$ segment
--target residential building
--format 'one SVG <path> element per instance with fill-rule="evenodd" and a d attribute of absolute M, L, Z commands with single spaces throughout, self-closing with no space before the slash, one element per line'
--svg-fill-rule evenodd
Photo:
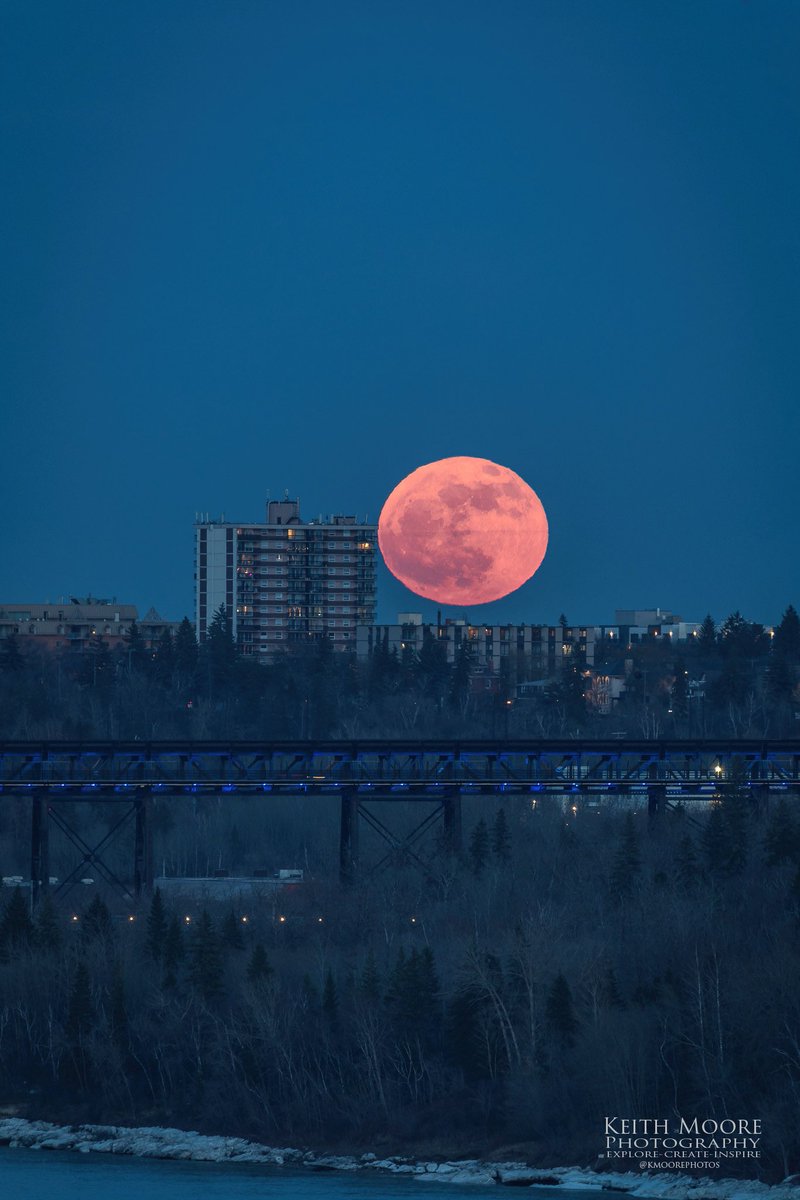
<path fill-rule="evenodd" d="M 495 674 L 513 670 L 514 677 L 550 676 L 560 670 L 563 663 L 573 655 L 583 664 L 592 665 L 595 631 L 593 627 L 578 627 L 555 625 L 484 625 L 449 619 L 437 624 L 424 624 L 418 613 L 400 613 L 398 625 L 359 626 L 357 633 L 357 651 L 359 658 L 367 659 L 375 646 L 385 644 L 401 658 L 420 652 L 427 637 L 435 638 L 444 645 L 448 663 L 454 664 L 463 646 L 470 650 L 473 670 Z"/>
<path fill-rule="evenodd" d="M 480 686 L 491 691 L 491 681 L 504 675 L 509 683 L 516 683 L 522 696 L 534 695 L 567 664 L 574 664 L 585 673 L 590 673 L 594 693 L 590 700 L 600 711 L 608 711 L 618 700 L 624 684 L 624 672 L 611 669 L 624 653 L 635 645 L 659 639 L 677 643 L 694 637 L 700 626 L 659 610 L 621 611 L 615 615 L 624 620 L 612 625 L 485 625 L 450 619 L 436 623 L 424 623 L 421 614 L 412 612 L 399 613 L 397 624 L 361 626 L 357 628 L 357 651 L 359 659 L 367 659 L 375 647 L 384 645 L 401 659 L 419 654 L 428 637 L 443 643 L 448 664 L 455 663 L 462 647 L 467 645 L 471 654 L 472 676 L 481 677 Z"/>
<path fill-rule="evenodd" d="M 231 633 L 241 652 L 264 662 L 293 644 L 327 638 L 336 650 L 355 650 L 357 625 L 373 625 L 376 614 L 376 561 L 377 527 L 353 516 L 335 515 L 306 522 L 301 519 L 298 499 L 267 502 L 265 523 L 247 524 L 205 518 L 196 520 L 195 582 L 196 626 L 199 642 L 204 642 L 216 611 L 223 605 L 229 618 Z"/>
<path fill-rule="evenodd" d="M 77 652 L 101 641 L 111 649 L 125 648 L 130 626 L 136 622 L 144 648 L 154 648 L 165 630 L 176 632 L 177 624 L 166 620 L 152 607 L 140 621 L 136 606 L 116 603 L 116 599 L 97 599 L 89 596 L 84 599 L 72 597 L 67 602 L 63 597 L 58 603 L 0 603 L 0 639 L 16 634 L 21 647 L 30 646 L 48 650 Z"/>

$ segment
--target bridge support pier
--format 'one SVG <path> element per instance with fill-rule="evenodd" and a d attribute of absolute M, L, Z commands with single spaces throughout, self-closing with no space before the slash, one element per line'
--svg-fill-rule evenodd
<path fill-rule="evenodd" d="M 665 809 L 666 790 L 665 785 L 661 783 L 654 784 L 650 783 L 647 788 L 648 806 L 648 818 L 654 819 L 662 815 Z"/>
<path fill-rule="evenodd" d="M 148 798 L 135 800 L 134 864 L 133 869 L 134 895 L 138 901 L 145 892 L 151 891 L 153 881 L 152 828 L 150 818 L 150 808 L 152 801 Z"/>
<path fill-rule="evenodd" d="M 462 797 L 458 794 L 446 796 L 442 802 L 442 808 L 445 850 L 453 854 L 460 854 L 462 849 Z"/>
<path fill-rule="evenodd" d="M 34 910 L 49 888 L 49 835 L 48 802 L 46 797 L 34 796 L 32 800 L 31 821 L 31 905 Z"/>
<path fill-rule="evenodd" d="M 355 787 L 346 787 L 342 790 L 341 801 L 340 847 L 340 883 L 347 885 L 352 884 L 356 878 L 358 868 L 359 848 L 359 798 Z"/>

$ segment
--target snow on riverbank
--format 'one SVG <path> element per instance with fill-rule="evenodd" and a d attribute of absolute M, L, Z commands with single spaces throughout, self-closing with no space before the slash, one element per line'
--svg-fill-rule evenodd
<path fill-rule="evenodd" d="M 367 1169 L 412 1176 L 421 1182 L 447 1182 L 453 1184 L 505 1184 L 518 1187 L 562 1186 L 570 1190 L 604 1190 L 619 1191 L 646 1200 L 800 1200 L 800 1175 L 773 1187 L 755 1181 L 709 1178 L 710 1172 L 653 1170 L 637 1173 L 598 1173 L 578 1167 L 545 1169 L 532 1168 L 521 1162 L 491 1162 L 474 1159 L 437 1163 L 396 1156 L 380 1159 L 374 1153 L 355 1156 L 324 1155 L 296 1149 L 271 1147 L 239 1138 L 203 1135 L 196 1132 L 157 1127 L 134 1128 L 97 1125 L 62 1126 L 16 1118 L 0 1118 L 0 1145 L 45 1150 L 65 1150 L 224 1163 L 259 1163 L 276 1166 L 291 1165 L 308 1169 L 353 1171 Z"/>

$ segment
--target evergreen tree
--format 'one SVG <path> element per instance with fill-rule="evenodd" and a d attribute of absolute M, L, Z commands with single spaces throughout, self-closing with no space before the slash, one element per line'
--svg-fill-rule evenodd
<path fill-rule="evenodd" d="M 724 655 L 741 659 L 753 658 L 766 652 L 768 648 L 768 641 L 763 625 L 746 620 L 738 610 L 725 619 L 720 630 L 718 643 Z"/>
<path fill-rule="evenodd" d="M 6 905 L 0 924 L 0 956 L 5 958 L 15 955 L 32 945 L 34 929 L 28 910 L 28 903 L 19 887 L 15 887 Z"/>
<path fill-rule="evenodd" d="M 244 949 L 244 941 L 241 923 L 237 918 L 233 911 L 229 911 L 223 922 L 222 929 L 222 941 L 224 946 L 229 949 L 240 950 Z"/>
<path fill-rule="evenodd" d="M 774 631 L 774 649 L 789 662 L 796 663 L 800 660 L 800 617 L 791 603 L 784 613 L 781 621 Z"/>
<path fill-rule="evenodd" d="M 417 666 L 418 674 L 423 683 L 426 693 L 440 703 L 444 694 L 450 672 L 447 660 L 446 647 L 442 638 L 435 638 L 426 624 L 423 628 L 423 639 Z"/>
<path fill-rule="evenodd" d="M 148 953 L 154 960 L 160 961 L 162 957 L 167 933 L 167 916 L 160 888 L 156 887 L 153 893 L 147 919 L 147 933 L 145 946 Z"/>
<path fill-rule="evenodd" d="M 182 927 L 177 915 L 173 913 L 169 920 L 163 946 L 163 962 L 164 974 L 162 986 L 167 987 L 176 987 L 178 967 L 185 955 Z"/>
<path fill-rule="evenodd" d="M 793 813 L 783 796 L 769 819 L 764 839 L 765 862 L 768 866 L 773 867 L 785 862 L 793 862 L 800 863 L 800 829 Z"/>
<path fill-rule="evenodd" d="M 257 942 L 253 949 L 247 969 L 247 977 L 252 984 L 268 982 L 273 973 L 273 968 L 270 963 L 265 948 L 261 942 Z"/>
<path fill-rule="evenodd" d="M 776 647 L 771 654 L 766 674 L 766 683 L 768 692 L 775 705 L 790 704 L 795 686 L 795 673 L 788 657 Z"/>
<path fill-rule="evenodd" d="M 113 970 L 110 998 L 110 1006 L 109 1023 L 113 1041 L 120 1047 L 126 1042 L 128 1033 L 128 1019 L 126 1003 L 124 976 L 120 962 L 115 962 Z"/>
<path fill-rule="evenodd" d="M 193 627 L 188 618 L 184 617 L 180 624 L 175 637 L 174 648 L 174 658 L 175 668 L 185 686 L 193 675 L 197 665 L 198 651 L 197 641 Z"/>
<path fill-rule="evenodd" d="M 384 629 L 382 635 L 378 634 L 376 643 L 373 647 L 370 656 L 369 691 L 372 697 L 381 697 L 391 693 L 395 688 L 398 680 L 399 666 L 396 652 L 389 647 L 389 629 Z"/>
<path fill-rule="evenodd" d="M 77 964 L 69 997 L 65 1030 L 70 1039 L 74 1041 L 79 1041 L 82 1035 L 88 1032 L 91 1028 L 94 1015 L 94 1009 L 91 990 L 91 983 L 88 968 L 84 960 L 80 959 Z"/>
<path fill-rule="evenodd" d="M 463 709 L 469 696 L 470 680 L 472 665 L 471 647 L 469 641 L 462 641 L 457 650 L 455 657 L 455 661 L 450 680 L 449 702 L 452 708 L 458 710 Z"/>
<path fill-rule="evenodd" d="M 143 671 L 149 666 L 148 653 L 135 618 L 130 625 L 125 639 L 126 647 L 127 666 L 130 673 L 138 673 Z"/>
<path fill-rule="evenodd" d="M 166 686 L 172 681 L 176 668 L 176 655 L 174 639 L 171 630 L 167 628 L 162 631 L 155 650 L 154 669 L 155 676 L 161 684 Z"/>
<path fill-rule="evenodd" d="M 322 998 L 322 1011 L 331 1029 L 336 1029 L 338 1026 L 338 997 L 334 979 L 330 968 L 326 970 Z"/>
<path fill-rule="evenodd" d="M 445 1020 L 445 1048 L 448 1061 L 462 1072 L 466 1083 L 474 1083 L 489 1076 L 489 1067 L 481 1030 L 480 1001 L 473 987 L 464 987 L 456 992 L 447 1005 Z"/>
<path fill-rule="evenodd" d="M 737 654 L 732 653 L 726 659 L 719 675 L 711 684 L 708 690 L 708 696 L 711 707 L 718 712 L 725 712 L 731 704 L 738 705 L 744 702 L 752 686 L 750 669 L 745 659 Z"/>
<path fill-rule="evenodd" d="M 438 1038 L 441 1023 L 439 994 L 440 987 L 432 949 L 426 945 L 419 954 L 413 951 L 409 965 L 409 984 L 415 989 L 417 1001 L 413 1025 L 423 1044 L 430 1047 Z"/>
<path fill-rule="evenodd" d="M 697 642 L 698 648 L 703 652 L 713 651 L 716 647 L 717 639 L 716 625 L 711 615 L 708 613 L 702 622 L 698 631 Z"/>
<path fill-rule="evenodd" d="M 486 865 L 489 854 L 489 832 L 485 821 L 482 816 L 473 828 L 470 841 L 469 852 L 470 865 L 476 877 L 481 875 Z"/>
<path fill-rule="evenodd" d="M 730 788 L 723 802 L 723 816 L 727 831 L 727 857 L 724 863 L 724 872 L 729 875 L 741 874 L 747 863 L 751 833 L 751 816 L 752 802 L 748 784 L 747 769 L 740 759 L 735 759 L 729 771 Z"/>
<path fill-rule="evenodd" d="M 359 989 L 363 997 L 371 1003 L 377 1002 L 381 996 L 380 977 L 372 948 L 369 948 L 360 980 Z"/>
<path fill-rule="evenodd" d="M 729 851 L 728 832 L 720 800 L 714 800 L 701 835 L 701 845 L 707 868 L 714 874 L 721 874 L 725 872 Z"/>
<path fill-rule="evenodd" d="M 211 918 L 207 910 L 203 910 L 194 931 L 191 949 L 190 978 L 192 983 L 207 1001 L 219 995 L 223 989 L 223 966 L 219 943 Z"/>
<path fill-rule="evenodd" d="M 497 813 L 494 822 L 492 833 L 492 850 L 494 854 L 500 861 L 505 863 L 510 860 L 511 852 L 511 844 L 506 817 L 504 809 L 500 808 Z"/>
<path fill-rule="evenodd" d="M 407 958 L 403 946 L 398 949 L 397 959 L 387 981 L 387 988 L 385 1000 L 387 1008 L 395 1024 L 401 1029 L 406 1028 L 413 1018 L 415 999 L 413 983 L 410 979 Z"/>
<path fill-rule="evenodd" d="M 36 914 L 34 930 L 34 944 L 43 951 L 54 951 L 61 945 L 61 931 L 59 926 L 55 907 L 49 894 L 45 894 L 38 907 Z"/>
<path fill-rule="evenodd" d="M 545 1018 L 554 1037 L 563 1047 L 572 1047 L 578 1027 L 571 991 L 564 974 L 558 973 L 547 994 L 545 1006 Z"/>
<path fill-rule="evenodd" d="M 700 868 L 693 840 L 688 833 L 684 833 L 678 844 L 675 863 L 677 880 L 683 888 L 689 889 L 697 885 Z"/>
<path fill-rule="evenodd" d="M 225 605 L 221 604 L 215 611 L 207 631 L 205 641 L 201 648 L 200 655 L 202 662 L 201 677 L 210 696 L 226 690 L 231 682 L 236 661 L 236 647 L 231 634 L 231 623 Z"/>
<path fill-rule="evenodd" d="M 111 941 L 113 934 L 113 928 L 109 909 L 98 893 L 93 898 L 83 917 L 81 924 L 81 930 L 82 940 L 86 943 L 93 941 Z"/>
<path fill-rule="evenodd" d="M 638 841 L 633 814 L 628 812 L 625 817 L 622 835 L 613 860 L 610 878 L 610 886 L 613 894 L 619 898 L 625 899 L 631 896 L 640 873 L 641 861 Z"/>

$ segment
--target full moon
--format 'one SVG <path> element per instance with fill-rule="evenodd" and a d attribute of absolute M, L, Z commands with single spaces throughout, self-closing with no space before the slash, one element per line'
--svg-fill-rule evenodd
<path fill-rule="evenodd" d="M 380 548 L 389 570 L 414 593 L 441 603 L 461 606 L 495 601 L 518 588 L 536 572 L 544 557 L 548 540 L 548 523 L 542 503 L 531 487 L 511 469 L 481 458 L 451 457 L 419 467 L 394 487 L 379 516 L 378 535 Z"/>

